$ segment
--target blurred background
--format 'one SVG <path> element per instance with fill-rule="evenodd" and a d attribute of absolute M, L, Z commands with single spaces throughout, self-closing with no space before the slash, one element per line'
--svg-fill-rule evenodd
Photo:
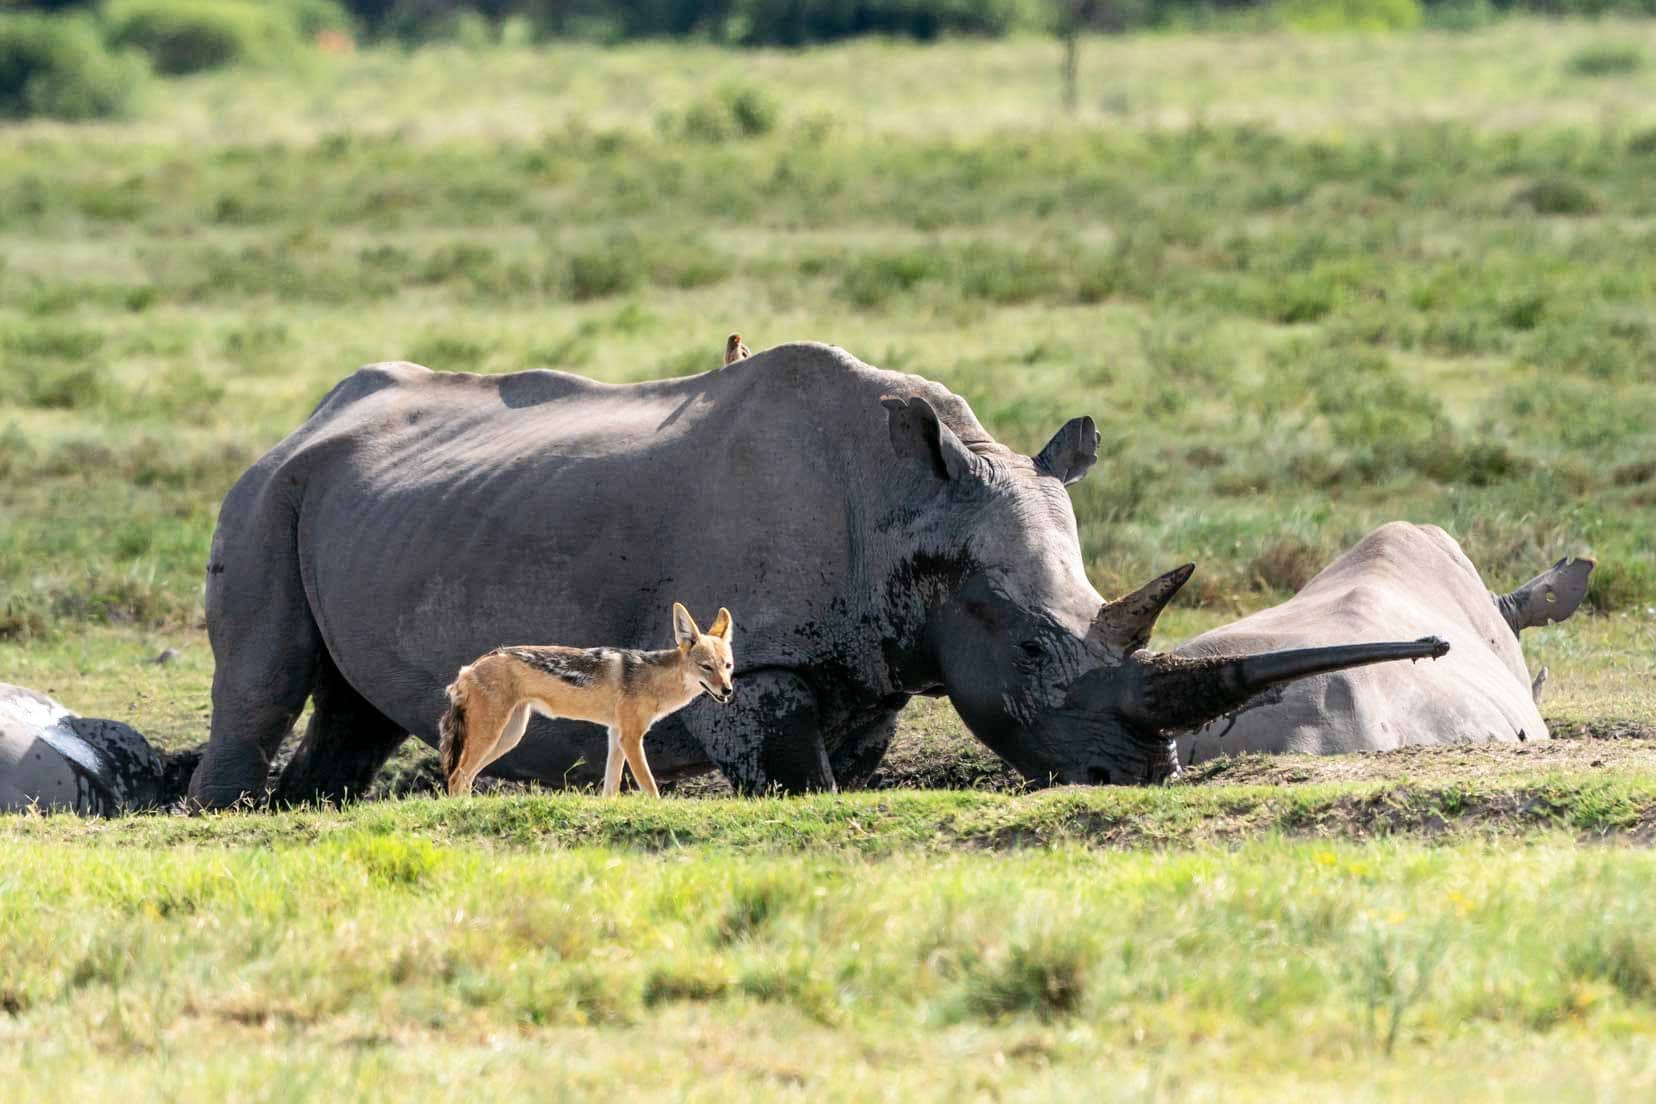
<path fill-rule="evenodd" d="M 739 329 L 755 349 L 798 338 L 835 342 L 877 366 L 926 374 L 960 391 L 1003 442 L 1033 451 L 1069 416 L 1097 418 L 1105 455 L 1074 496 L 1091 574 L 1108 595 L 1188 558 L 1202 566 L 1169 630 L 1179 635 L 1281 599 L 1375 523 L 1399 517 L 1445 524 L 1499 589 L 1567 553 L 1593 552 L 1595 629 L 1568 637 L 1612 667 L 1649 643 L 1656 592 L 1656 48 L 1656 0 L 1283 0 L 1267 3 L 1073 0 L 488 0 L 112 0 L 90 3 L 0 1 L 0 659 L 13 682 L 85 680 L 77 707 L 122 716 L 129 685 L 96 672 L 175 643 L 192 690 L 144 713 L 146 730 L 200 738 L 210 661 L 200 629 L 201 572 L 219 501 L 238 474 L 360 363 L 405 357 L 441 370 L 497 372 L 544 365 L 618 381 L 697 372 L 717 366 L 725 333 Z"/>

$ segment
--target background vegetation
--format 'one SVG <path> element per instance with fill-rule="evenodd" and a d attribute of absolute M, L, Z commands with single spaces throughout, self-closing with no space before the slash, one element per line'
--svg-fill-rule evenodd
<path fill-rule="evenodd" d="M 652 46 L 594 53 L 581 47 L 308 54 L 302 72 L 251 65 L 168 83 L 129 124 L 67 130 L 45 122 L 12 126 L 0 155 L 0 634 L 24 640 L 95 622 L 189 625 L 199 616 L 199 575 L 218 500 L 237 473 L 357 363 L 402 356 L 452 371 L 557 366 L 612 379 L 699 371 L 730 327 L 761 343 L 825 337 L 882 366 L 925 372 L 964 393 L 1002 440 L 1032 450 L 1066 417 L 1087 411 L 1101 424 L 1106 460 L 1075 492 L 1088 562 L 1101 590 L 1124 589 L 1187 555 L 1203 563 L 1187 601 L 1225 613 L 1279 599 L 1375 522 L 1400 516 L 1445 524 L 1499 587 L 1568 552 L 1597 553 L 1592 608 L 1629 613 L 1656 605 L 1653 261 L 1656 45 L 1647 24 L 1507 24 L 1474 36 L 1127 39 L 1089 43 L 1081 114 L 1057 112 L 1053 48 L 1037 39 L 908 50 L 875 41 L 801 54 Z"/>

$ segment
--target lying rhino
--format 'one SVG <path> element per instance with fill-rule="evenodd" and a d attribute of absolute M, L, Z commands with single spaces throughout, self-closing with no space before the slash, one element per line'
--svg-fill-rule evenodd
<path fill-rule="evenodd" d="M 1243 651 L 1303 647 L 1327 640 L 1373 640 L 1427 633 L 1449 640 L 1453 650 L 1445 661 L 1416 670 L 1388 666 L 1324 674 L 1263 694 L 1237 715 L 1210 723 L 1178 739 L 1181 763 L 1246 752 L 1297 752 L 1323 754 L 1389 749 L 1407 745 L 1549 739 L 1549 733 L 1537 709 L 1541 680 L 1530 679 L 1517 637 L 1522 629 L 1568 619 L 1585 596 L 1593 560 L 1566 558 L 1509 595 L 1493 596 L 1456 542 L 1439 527 L 1398 522 L 1380 526 L 1318 575 L 1288 602 L 1203 634 L 1175 650 L 1175 654 L 1196 659 Z"/>
<path fill-rule="evenodd" d="M 183 796 L 197 758 L 192 754 L 162 757 L 139 732 L 117 721 L 77 716 L 52 699 L 25 688 L 0 683 L 0 813 L 37 808 L 43 811 L 70 811 L 88 815 L 106 815 L 167 805 Z"/>
<path fill-rule="evenodd" d="M 996 443 L 962 400 L 934 382 L 868 367 L 837 348 L 802 343 L 771 349 L 700 376 L 617 387 L 547 370 L 497 376 L 437 374 L 410 363 L 367 366 L 336 386 L 304 424 L 257 462 L 227 495 L 207 567 L 206 616 L 216 660 L 211 738 L 190 793 L 209 807 L 265 791 L 272 755 L 310 697 L 315 713 L 275 792 L 280 801 L 360 793 L 408 732 L 433 745 L 446 687 L 461 665 L 500 645 L 545 642 L 654 646 L 670 603 L 730 608 L 742 630 L 734 703 L 698 702 L 652 728 L 648 755 L 659 777 L 674 778 L 716 767 L 742 792 L 860 785 L 878 765 L 910 696 L 947 694 L 974 734 L 1033 780 L 1142 783 L 1174 769 L 1170 732 L 1231 710 L 1274 683 L 1355 664 L 1441 654 L 1442 642 L 1385 643 L 1195 660 L 1143 652 L 1156 616 L 1192 568 L 1182 568 L 1117 602 L 1105 603 L 1087 581 L 1067 487 L 1095 462 L 1098 435 L 1090 419 L 1074 418 L 1032 459 Z M 556 783 L 595 784 L 605 761 L 605 732 L 596 726 L 535 718 L 524 742 L 490 773 Z"/>

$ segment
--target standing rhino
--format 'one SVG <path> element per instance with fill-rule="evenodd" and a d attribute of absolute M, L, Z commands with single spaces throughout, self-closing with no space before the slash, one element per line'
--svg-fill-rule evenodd
<path fill-rule="evenodd" d="M 264 791 L 272 756 L 309 697 L 315 709 L 302 743 L 274 789 L 278 801 L 359 794 L 406 733 L 433 745 L 445 687 L 461 665 L 498 646 L 539 642 L 650 645 L 674 599 L 699 609 L 727 605 L 744 628 L 733 704 L 697 703 L 654 726 L 649 755 L 661 778 L 718 768 L 742 792 L 860 785 L 878 765 L 910 696 L 947 694 L 974 734 L 1033 780 L 1140 783 L 1174 769 L 1170 731 L 1232 710 L 1264 687 L 1315 672 L 1389 659 L 1441 654 L 1442 642 L 1377 643 L 1238 658 L 1181 659 L 1142 651 L 1158 613 L 1192 568 L 1184 567 L 1108 604 L 1087 582 L 1067 487 L 1094 465 L 1098 436 L 1090 419 L 1074 418 L 1032 459 L 997 444 L 958 396 L 922 378 L 877 370 L 830 346 L 800 344 L 777 347 L 700 376 L 617 387 L 543 369 L 502 376 L 440 374 L 402 362 L 365 367 L 337 385 L 304 424 L 255 463 L 226 496 L 211 548 L 205 609 L 215 660 L 211 738 L 190 793 L 211 807 Z M 578 785 L 599 782 L 607 748 L 600 727 L 536 718 L 523 743 L 490 773 Z"/>
<path fill-rule="evenodd" d="M 1337 753 L 1389 749 L 1407 745 L 1549 739 L 1549 733 L 1537 709 L 1540 679 L 1531 682 L 1518 640 L 1520 630 L 1569 618 L 1585 596 L 1593 560 L 1566 558 L 1510 594 L 1493 596 L 1456 542 L 1439 527 L 1395 522 L 1378 528 L 1316 576 L 1293 599 L 1192 639 L 1174 653 L 1195 659 L 1241 651 L 1308 646 L 1324 640 L 1381 640 L 1400 634 L 1434 634 L 1449 641 L 1453 650 L 1445 661 L 1417 671 L 1383 667 L 1327 673 L 1261 695 L 1237 715 L 1215 721 L 1178 738 L 1181 763 L 1246 752 Z"/>
<path fill-rule="evenodd" d="M 104 815 L 166 805 L 183 796 L 197 758 L 191 753 L 162 757 L 139 732 L 117 721 L 78 716 L 50 698 L 23 687 L 0 684 L 0 812 L 15 812 L 37 807 L 42 811 L 69 811 L 90 815 Z"/>

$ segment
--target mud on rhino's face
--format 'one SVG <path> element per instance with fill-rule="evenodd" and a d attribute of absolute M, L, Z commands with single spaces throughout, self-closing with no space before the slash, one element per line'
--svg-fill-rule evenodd
<path fill-rule="evenodd" d="M 1040 781 L 1088 782 L 1139 781 L 1154 774 L 1143 740 L 1126 739 L 1120 719 L 1077 698 L 1074 690 L 1103 665 L 1118 666 L 1145 641 L 1135 636 L 1090 635 L 1104 602 L 1086 578 L 1075 515 L 1067 488 L 1091 468 L 1099 437 L 1089 418 L 1072 420 L 1034 459 L 998 451 L 991 456 L 972 455 L 942 426 L 932 427 L 923 416 L 922 444 L 959 452 L 954 461 L 936 460 L 932 469 L 943 482 L 952 531 L 959 534 L 964 551 L 949 562 L 948 597 L 928 628 L 929 644 L 952 702 L 975 735 L 1026 775 Z M 1150 742 L 1165 755 L 1170 742 L 1157 735 Z"/>

